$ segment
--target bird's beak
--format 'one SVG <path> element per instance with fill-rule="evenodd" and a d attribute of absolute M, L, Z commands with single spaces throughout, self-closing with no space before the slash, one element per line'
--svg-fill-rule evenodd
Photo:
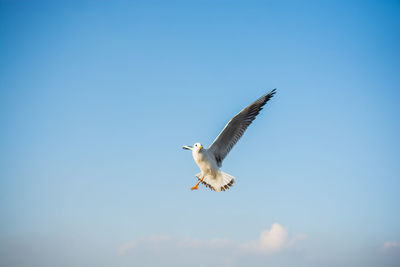
<path fill-rule="evenodd" d="M 184 146 L 181 148 L 188 150 L 192 150 L 192 147 L 190 146 Z"/>
<path fill-rule="evenodd" d="M 199 148 L 200 150 L 204 148 L 203 147 L 201 144 Z"/>

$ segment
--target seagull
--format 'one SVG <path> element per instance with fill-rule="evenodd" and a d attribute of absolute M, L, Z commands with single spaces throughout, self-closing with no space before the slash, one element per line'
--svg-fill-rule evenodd
<path fill-rule="evenodd" d="M 236 178 L 218 169 L 222 166 L 222 162 L 229 152 L 242 136 L 246 130 L 262 109 L 265 104 L 270 100 L 277 90 L 275 88 L 271 91 L 264 95 L 241 111 L 228 122 L 222 131 L 217 137 L 209 148 L 205 149 L 201 143 L 196 143 L 192 146 L 183 146 L 182 149 L 192 150 L 192 155 L 201 172 L 195 175 L 199 182 L 190 189 L 192 190 L 197 190 L 200 183 L 217 192 L 224 191 L 230 188 L 233 184 Z"/>

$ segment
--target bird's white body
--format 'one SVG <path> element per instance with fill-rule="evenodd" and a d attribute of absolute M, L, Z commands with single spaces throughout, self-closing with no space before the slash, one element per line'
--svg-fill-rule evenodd
<path fill-rule="evenodd" d="M 206 149 L 204 149 L 200 143 L 196 143 L 192 149 L 192 155 L 194 160 L 202 172 L 197 174 L 196 175 L 200 181 L 203 177 L 202 183 L 206 186 L 217 192 L 224 191 L 230 187 L 234 182 L 234 177 L 221 171 L 220 170 L 214 156 Z"/>
<path fill-rule="evenodd" d="M 217 166 L 215 159 L 214 159 L 208 155 L 208 153 L 207 149 L 202 149 L 197 151 L 193 149 L 192 153 L 194 160 L 200 169 L 201 171 L 201 176 L 210 175 L 215 176 L 219 172 L 219 168 Z"/>

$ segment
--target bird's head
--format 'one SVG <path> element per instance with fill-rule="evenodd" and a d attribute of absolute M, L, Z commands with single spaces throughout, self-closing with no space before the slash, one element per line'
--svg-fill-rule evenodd
<path fill-rule="evenodd" d="M 196 143 L 192 146 L 183 146 L 183 149 L 186 149 L 198 152 L 199 151 L 204 148 L 203 147 L 200 143 Z"/>

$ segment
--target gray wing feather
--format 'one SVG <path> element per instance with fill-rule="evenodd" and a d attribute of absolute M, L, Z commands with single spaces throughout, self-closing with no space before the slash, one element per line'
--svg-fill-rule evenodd
<path fill-rule="evenodd" d="M 275 93 L 277 89 L 274 89 L 267 94 L 261 97 L 250 105 L 241 111 L 228 122 L 222 131 L 214 141 L 208 149 L 214 156 L 219 167 L 221 166 L 222 162 L 227 155 L 233 147 L 238 141 L 241 137 L 245 131 L 262 109 L 263 107 Z"/>

